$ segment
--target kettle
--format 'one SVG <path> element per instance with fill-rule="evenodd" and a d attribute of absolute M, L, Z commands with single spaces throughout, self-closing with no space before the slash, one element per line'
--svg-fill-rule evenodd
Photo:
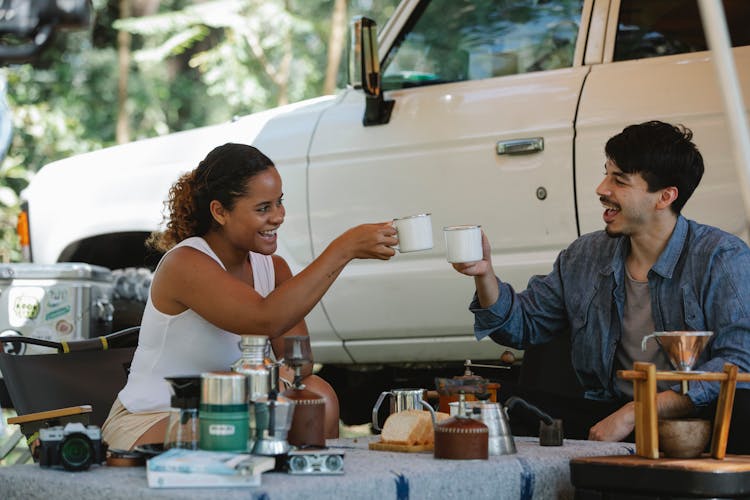
<path fill-rule="evenodd" d="M 514 439 L 509 426 L 506 410 L 500 403 L 481 401 L 468 401 L 465 403 L 469 413 L 472 417 L 482 421 L 488 427 L 488 447 L 489 455 L 499 455 L 516 454 L 516 449 Z M 451 417 L 459 414 L 459 401 L 449 403 Z"/>
<path fill-rule="evenodd" d="M 472 417 L 482 421 L 489 429 L 488 447 L 490 455 L 503 455 L 516 453 L 515 443 L 510 428 L 508 414 L 514 407 L 520 406 L 528 410 L 540 419 L 539 442 L 540 446 L 562 446 L 563 440 L 562 420 L 554 419 L 535 406 L 516 396 L 512 396 L 506 400 L 505 406 L 495 402 L 479 401 L 465 402 L 467 411 Z M 459 402 L 450 402 L 450 416 L 459 415 Z"/>

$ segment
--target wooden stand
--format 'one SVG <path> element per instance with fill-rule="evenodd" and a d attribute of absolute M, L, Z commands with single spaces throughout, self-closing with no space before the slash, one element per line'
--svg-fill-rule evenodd
<path fill-rule="evenodd" d="M 684 372 L 657 372 L 653 364 L 636 362 L 632 370 L 621 370 L 616 374 L 621 378 L 633 381 L 634 387 L 636 455 L 581 457 L 571 459 L 571 481 L 576 489 L 575 499 L 580 500 L 598 500 L 631 498 L 646 499 L 685 498 L 706 499 L 748 497 L 750 493 L 750 456 L 726 455 L 727 441 L 737 382 L 750 381 L 750 373 L 739 374 L 736 365 L 725 364 L 723 372 L 698 373 Z M 710 457 L 706 455 L 688 459 L 659 458 L 656 395 L 656 380 L 682 381 L 685 393 L 687 380 L 719 381 L 721 385 L 713 427 Z"/>
<path fill-rule="evenodd" d="M 750 373 L 738 373 L 737 366 L 726 362 L 723 373 L 715 372 L 657 372 L 653 363 L 635 362 L 633 370 L 621 370 L 616 373 L 621 378 L 634 381 L 636 456 L 653 459 L 659 459 L 656 395 L 656 381 L 661 380 L 686 382 L 692 380 L 719 381 L 721 385 L 713 427 L 711 446 L 711 457 L 718 460 L 723 460 L 725 456 L 736 386 L 737 382 L 750 381 Z"/>

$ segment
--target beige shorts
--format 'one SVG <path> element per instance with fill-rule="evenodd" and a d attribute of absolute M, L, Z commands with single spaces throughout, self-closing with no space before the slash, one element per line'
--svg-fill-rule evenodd
<path fill-rule="evenodd" d="M 168 417 L 169 413 L 165 412 L 131 413 L 124 407 L 118 398 L 114 403 L 106 420 L 102 426 L 102 437 L 108 444 L 110 448 L 126 450 L 130 450 L 139 437 L 164 418 Z"/>

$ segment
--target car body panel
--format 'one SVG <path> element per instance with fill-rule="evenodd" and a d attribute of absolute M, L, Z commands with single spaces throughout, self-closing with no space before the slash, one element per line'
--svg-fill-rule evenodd
<path fill-rule="evenodd" d="M 93 236 L 131 231 L 149 232 L 158 228 L 168 188 L 180 174 L 192 168 L 215 146 L 231 141 L 256 145 L 276 163 L 283 180 L 287 217 L 279 233 L 279 253 L 296 274 L 305 267 L 339 234 L 353 225 L 426 212 L 432 213 L 434 248 L 429 251 L 398 254 L 390 261 L 353 261 L 306 318 L 317 362 L 342 364 L 427 362 L 498 358 L 505 348 L 488 341 L 476 342 L 472 334 L 473 318 L 467 307 L 474 288 L 473 279 L 457 274 L 445 260 L 442 226 L 480 223 L 492 242 L 495 271 L 517 289 L 524 289 L 530 275 L 549 272 L 557 253 L 579 235 L 602 228 L 601 207 L 594 191 L 602 176 L 605 141 L 628 124 L 654 119 L 683 123 L 695 131 L 695 140 L 706 159 L 706 174 L 684 214 L 746 237 L 747 225 L 716 73 L 708 51 L 612 63 L 620 0 L 584 0 L 572 67 L 385 91 L 385 98 L 395 103 L 388 123 L 364 127 L 365 94 L 351 86 L 339 93 L 258 113 L 228 123 L 137 142 L 51 163 L 39 171 L 24 195 L 29 203 L 33 260 L 39 263 L 56 263 L 66 246 Z M 392 49 L 422 0 L 403 0 L 379 35 L 381 62 Z M 497 142 L 543 137 L 544 151 L 522 155 L 497 155 Z M 750 99 L 750 46 L 732 50 L 746 100 Z"/>

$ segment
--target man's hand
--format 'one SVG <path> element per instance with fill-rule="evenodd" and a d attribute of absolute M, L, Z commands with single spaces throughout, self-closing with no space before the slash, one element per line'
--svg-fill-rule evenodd
<path fill-rule="evenodd" d="M 590 429 L 588 439 L 598 441 L 620 441 L 627 437 L 634 429 L 635 422 L 634 413 L 634 403 L 630 402 L 625 405 L 607 417 L 596 424 Z"/>
<path fill-rule="evenodd" d="M 590 430 L 588 439 L 600 441 L 620 441 L 627 437 L 635 428 L 635 417 L 634 412 L 635 404 L 631 401 L 610 415 L 593 426 Z M 658 418 L 672 418 L 681 417 L 692 413 L 695 409 L 689 397 L 671 390 L 667 390 L 657 394 L 656 401 Z"/>
<path fill-rule="evenodd" d="M 463 263 L 452 263 L 455 270 L 465 275 L 474 277 L 477 295 L 480 305 L 484 308 L 489 307 L 497 301 L 499 296 L 499 291 L 497 281 L 492 267 L 491 258 L 491 249 L 489 241 L 483 230 L 482 233 L 483 259 L 477 262 Z"/>
<path fill-rule="evenodd" d="M 453 263 L 452 266 L 457 271 L 468 276 L 477 277 L 484 275 L 491 274 L 494 278 L 494 273 L 492 269 L 491 258 L 491 249 L 488 238 L 482 230 L 483 259 L 479 261 L 466 263 Z"/>

